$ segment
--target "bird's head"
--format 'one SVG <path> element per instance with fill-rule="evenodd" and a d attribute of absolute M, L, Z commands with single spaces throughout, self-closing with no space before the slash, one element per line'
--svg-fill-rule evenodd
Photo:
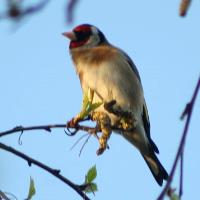
<path fill-rule="evenodd" d="M 63 35 L 69 39 L 70 39 L 70 43 L 69 47 L 70 49 L 81 48 L 88 48 L 103 44 L 108 42 L 107 41 L 105 37 L 101 31 L 96 27 L 92 25 L 87 24 L 83 24 L 76 27 L 70 32 L 64 32 Z"/>

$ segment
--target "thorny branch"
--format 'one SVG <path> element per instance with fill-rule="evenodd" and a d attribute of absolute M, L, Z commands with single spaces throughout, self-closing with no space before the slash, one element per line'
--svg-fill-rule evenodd
<path fill-rule="evenodd" d="M 79 185 L 74 184 L 74 183 L 65 177 L 60 174 L 60 170 L 56 169 L 54 169 L 34 159 L 19 151 L 13 148 L 2 143 L 0 143 L 0 148 L 13 154 L 23 159 L 28 162 L 28 165 L 31 166 L 33 164 L 44 170 L 48 172 L 63 182 L 68 185 L 73 189 L 85 200 L 90 200 L 86 195 L 80 188 Z"/>
<path fill-rule="evenodd" d="M 182 121 L 184 117 L 188 117 L 186 119 L 186 121 L 182 135 L 182 136 L 177 153 L 171 171 L 167 182 L 164 188 L 157 199 L 158 200 L 163 200 L 164 197 L 170 187 L 176 169 L 179 159 L 183 159 L 183 153 L 185 144 L 186 137 L 188 133 L 190 121 L 191 119 L 192 113 L 197 95 L 200 89 L 200 76 L 199 78 L 196 86 L 191 100 L 186 106 L 181 117 Z M 182 192 L 183 182 L 182 184 L 183 178 L 183 160 L 181 162 L 181 168 L 180 189 L 179 196 L 181 197 L 183 190 Z"/>

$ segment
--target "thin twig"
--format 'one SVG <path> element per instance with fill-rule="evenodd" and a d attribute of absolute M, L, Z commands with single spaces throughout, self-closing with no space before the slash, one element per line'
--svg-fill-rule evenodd
<path fill-rule="evenodd" d="M 51 132 L 51 129 L 56 128 L 66 128 L 66 124 L 50 124 L 48 125 L 31 126 L 26 127 L 20 126 L 18 126 L 13 128 L 2 132 L 0 132 L 0 137 L 2 137 L 13 133 L 20 132 L 36 130 L 42 130 L 46 131 Z M 80 130 L 88 132 L 95 132 L 96 130 L 96 128 L 89 127 L 87 126 L 77 125 L 76 128 L 73 127 L 72 128 L 73 128 L 78 130 L 78 131 Z M 67 128 L 71 128 L 71 127 L 70 127 Z"/>
<path fill-rule="evenodd" d="M 69 186 L 73 189 L 85 200 L 90 200 L 85 194 L 79 187 L 79 186 L 75 184 L 71 181 L 65 177 L 60 174 L 60 170 L 54 169 L 34 159 L 19 151 L 13 148 L 2 143 L 0 143 L 0 148 L 13 154 L 23 159 L 28 162 L 28 164 L 30 167 L 32 163 L 33 164 L 46 171 L 53 175 L 53 176 L 57 178 Z"/>
<path fill-rule="evenodd" d="M 1 132 L 0 133 L 0 137 L 2 137 L 13 133 L 26 131 L 35 130 L 44 130 L 50 132 L 51 132 L 51 128 L 64 128 L 67 126 L 64 124 L 56 124 L 52 125 L 44 125 L 24 127 L 22 126 L 17 126 L 11 129 Z"/>
<path fill-rule="evenodd" d="M 179 147 L 174 161 L 169 177 L 167 182 L 164 188 L 157 199 L 158 200 L 163 200 L 164 197 L 166 193 L 169 188 L 173 178 L 178 161 L 183 151 L 186 137 L 188 132 L 190 122 L 195 101 L 200 88 L 200 77 L 199 77 L 194 93 L 191 100 L 186 106 L 187 108 L 184 109 L 184 113 L 186 112 L 188 112 L 184 115 L 187 116 L 187 117 L 183 132 Z M 188 111 L 185 111 L 186 110 Z"/>
<path fill-rule="evenodd" d="M 7 2 L 8 6 L 7 13 L 5 13 L 0 16 L 0 19 L 5 18 L 3 19 L 10 18 L 8 19 L 13 19 L 17 20 L 25 16 L 25 15 L 29 15 L 37 12 L 43 9 L 47 4 L 50 0 L 42 0 L 36 4 L 34 5 L 30 5 L 29 7 L 22 9 L 22 7 L 23 1 L 19 1 L 9 0 Z"/>
<path fill-rule="evenodd" d="M 183 168 L 184 160 L 183 151 L 182 151 L 180 159 L 181 159 L 180 162 L 180 182 L 179 195 L 180 200 L 183 193 Z"/>
<path fill-rule="evenodd" d="M 67 19 L 68 23 L 71 23 L 73 21 L 74 9 L 77 4 L 78 4 L 78 0 L 69 0 L 69 2 L 67 2 L 67 10 L 66 15 L 67 13 Z"/>
<path fill-rule="evenodd" d="M 95 133 L 102 131 L 97 127 L 91 127 L 77 124 L 76 127 L 70 127 L 65 124 L 50 124 L 46 125 L 26 126 L 28 127 L 21 126 L 17 126 L 11 129 L 4 131 L 0 132 L 0 137 L 1 137 L 15 133 L 19 132 L 23 133 L 25 131 L 42 130 L 49 132 L 51 132 L 51 129 L 60 128 L 72 128 L 76 130 L 76 134 L 79 131 L 84 131 L 93 135 L 97 134 Z M 124 129 L 113 126 L 112 125 L 112 130 L 120 131 L 124 131 Z"/>

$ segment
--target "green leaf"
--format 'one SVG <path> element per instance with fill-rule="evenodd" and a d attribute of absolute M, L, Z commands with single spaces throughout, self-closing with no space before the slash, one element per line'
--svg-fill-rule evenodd
<path fill-rule="evenodd" d="M 98 189 L 96 183 L 92 183 L 88 184 L 88 185 L 84 191 L 87 193 L 89 193 L 93 192 L 93 193 L 97 191 Z"/>
<path fill-rule="evenodd" d="M 85 94 L 84 93 L 83 100 L 82 110 L 86 110 L 88 106 L 89 100 L 88 96 Z"/>
<path fill-rule="evenodd" d="M 34 181 L 30 176 L 30 180 L 29 191 L 28 195 L 27 200 L 31 200 L 33 196 L 34 196 L 36 192 L 35 187 Z"/>
<path fill-rule="evenodd" d="M 94 103 L 91 102 L 86 94 L 84 94 L 83 98 L 83 102 L 82 109 L 80 113 L 80 118 L 83 119 L 89 115 L 90 113 L 91 112 L 98 108 L 98 107 L 102 105 L 102 102 Z"/>
<path fill-rule="evenodd" d="M 86 176 L 85 181 L 85 183 L 92 183 L 92 181 L 96 178 L 97 174 L 96 165 L 95 165 L 89 169 Z"/>
<path fill-rule="evenodd" d="M 99 102 L 91 104 L 90 109 L 90 111 L 92 111 L 96 109 L 103 104 L 101 103 L 103 102 Z"/>

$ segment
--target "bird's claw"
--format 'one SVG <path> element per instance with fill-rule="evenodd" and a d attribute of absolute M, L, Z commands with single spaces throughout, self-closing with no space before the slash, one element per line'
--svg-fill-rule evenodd
<path fill-rule="evenodd" d="M 100 147 L 97 151 L 96 153 L 98 156 L 102 154 L 104 154 L 102 153 L 106 150 L 105 149 Z"/>
<path fill-rule="evenodd" d="M 81 119 L 79 118 L 81 117 L 77 116 L 71 119 L 71 120 L 67 122 L 66 127 L 69 128 L 76 128 Z"/>
<path fill-rule="evenodd" d="M 100 146 L 96 153 L 98 156 L 102 154 L 103 154 L 103 152 L 107 149 L 105 148 L 109 149 L 109 145 L 108 147 L 107 142 L 108 138 L 105 139 L 103 136 L 99 138 L 99 142 Z"/>

